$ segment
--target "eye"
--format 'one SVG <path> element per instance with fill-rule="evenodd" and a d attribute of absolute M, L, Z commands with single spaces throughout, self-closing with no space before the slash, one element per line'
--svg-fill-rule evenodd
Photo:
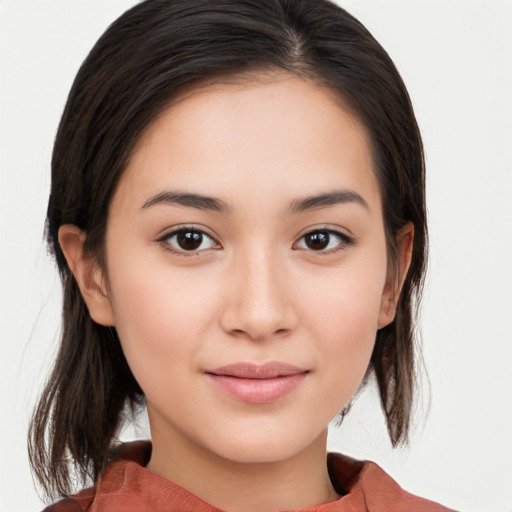
<path fill-rule="evenodd" d="M 324 229 L 320 230 L 314 230 L 302 236 L 296 245 L 299 248 L 317 252 L 332 253 L 350 246 L 354 244 L 354 239 L 343 233 L 329 229 Z"/>
<path fill-rule="evenodd" d="M 201 230 L 189 228 L 181 228 L 171 232 L 160 238 L 158 241 L 163 244 L 165 249 L 175 253 L 195 253 L 211 249 L 219 248 L 219 244 L 211 237 Z"/>

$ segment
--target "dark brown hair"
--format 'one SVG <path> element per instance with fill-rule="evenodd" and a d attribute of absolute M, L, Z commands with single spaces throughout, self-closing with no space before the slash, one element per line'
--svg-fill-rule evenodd
<path fill-rule="evenodd" d="M 55 141 L 52 163 L 52 179 L 47 218 L 47 236 L 50 249 L 56 259 L 64 287 L 62 338 L 57 360 L 32 419 L 29 437 L 30 460 L 35 474 L 49 496 L 70 494 L 73 466 L 80 480 L 97 479 L 106 465 L 113 441 L 123 421 L 126 408 L 144 402 L 144 397 L 126 362 L 115 329 L 93 323 L 59 245 L 57 235 L 62 224 L 74 224 L 88 233 L 84 248 L 101 258 L 110 199 L 131 154 L 142 133 L 179 91 L 203 81 L 267 70 L 283 70 L 333 88 L 366 127 L 371 139 L 376 175 L 380 184 L 390 264 L 397 268 L 395 234 L 407 221 L 416 227 L 412 262 L 400 296 L 395 321 L 378 332 L 369 371 L 375 374 L 392 444 L 407 442 L 415 379 L 415 309 L 419 301 L 426 260 L 426 231 L 423 152 L 420 135 L 407 91 L 391 59 L 360 22 L 328 0 L 147 0 L 130 9 L 109 27 L 81 66 L 69 95 Z"/>

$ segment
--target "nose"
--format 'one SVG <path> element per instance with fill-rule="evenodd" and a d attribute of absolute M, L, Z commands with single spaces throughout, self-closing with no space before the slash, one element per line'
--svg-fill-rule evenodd
<path fill-rule="evenodd" d="M 224 306 L 220 318 L 221 326 L 224 331 L 234 336 L 247 338 L 258 341 L 284 336 L 290 333 L 296 328 L 298 318 L 291 286 L 290 280 L 286 278 L 286 263 L 281 260 L 270 250 L 260 250 L 243 256 L 234 257 L 234 262 L 227 271 Z"/>

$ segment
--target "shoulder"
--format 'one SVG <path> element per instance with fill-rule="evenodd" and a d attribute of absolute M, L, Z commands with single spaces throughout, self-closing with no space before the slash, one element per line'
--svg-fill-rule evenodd
<path fill-rule="evenodd" d="M 135 441 L 133 442 L 120 444 L 112 449 L 110 458 L 110 462 L 94 487 L 87 488 L 72 496 L 66 497 L 46 507 L 42 512 L 91 512 L 97 508 L 106 496 L 116 495 L 121 501 L 125 495 L 129 495 L 129 489 L 123 489 L 125 481 L 126 470 L 132 466 L 141 467 L 148 463 L 151 451 L 151 443 L 148 441 Z"/>
<path fill-rule="evenodd" d="M 414 495 L 401 488 L 397 482 L 378 465 L 369 461 L 358 461 L 346 456 L 339 454 L 330 453 L 328 459 L 329 474 L 336 489 L 344 494 L 346 499 L 351 502 L 355 510 L 362 510 L 370 512 L 378 512 L 392 510 L 396 512 L 455 512 L 437 503 Z"/>
<path fill-rule="evenodd" d="M 95 493 L 94 487 L 89 489 L 86 489 L 73 496 L 62 499 L 45 508 L 42 512 L 85 512 L 89 510 L 94 499 Z"/>

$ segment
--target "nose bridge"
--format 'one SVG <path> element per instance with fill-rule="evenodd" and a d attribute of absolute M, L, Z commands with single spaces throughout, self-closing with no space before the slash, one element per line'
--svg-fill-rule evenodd
<path fill-rule="evenodd" d="M 225 330 L 238 334 L 243 333 L 253 339 L 262 339 L 277 334 L 281 334 L 289 331 L 295 327 L 296 316 L 293 305 L 293 298 L 285 282 L 286 278 L 286 266 L 280 257 L 278 250 L 269 243 L 265 244 L 259 244 L 251 243 L 243 250 L 238 251 L 234 256 L 231 266 L 226 305 L 223 317 Z"/>

